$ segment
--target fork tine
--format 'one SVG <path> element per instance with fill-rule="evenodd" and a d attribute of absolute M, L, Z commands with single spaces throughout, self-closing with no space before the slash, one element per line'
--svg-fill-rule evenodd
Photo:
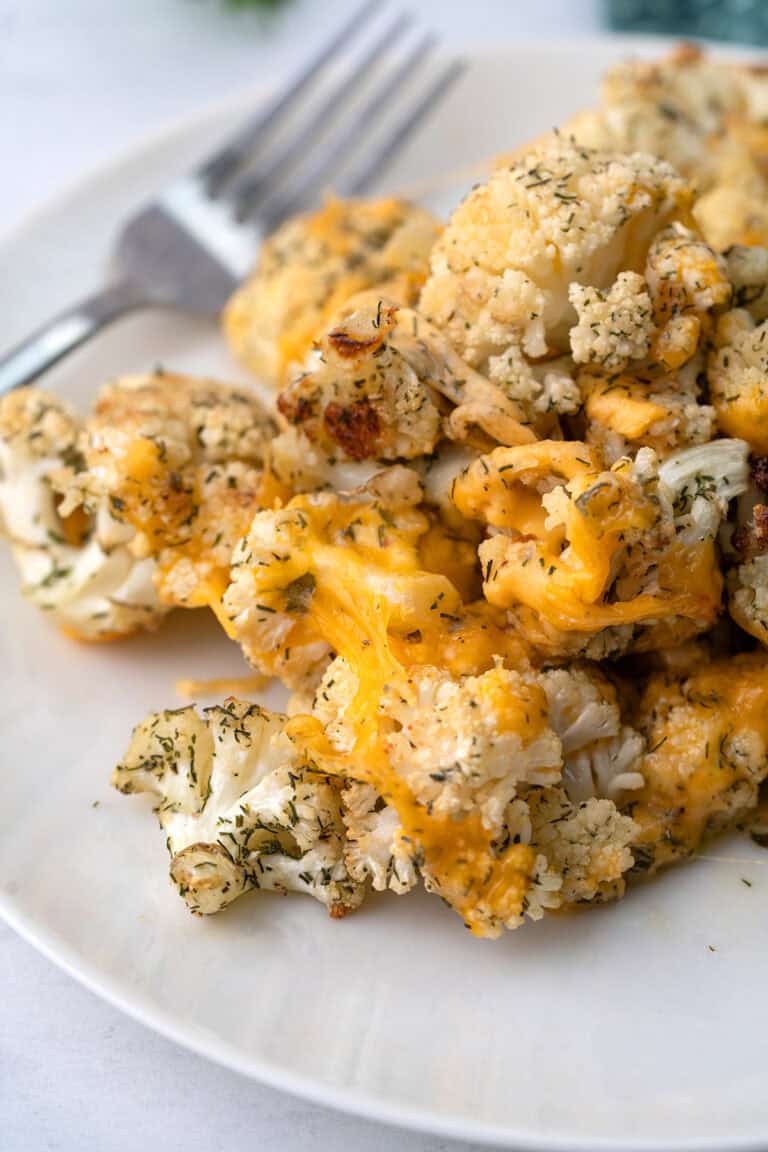
<path fill-rule="evenodd" d="M 337 138 L 323 153 L 321 157 L 301 178 L 289 197 L 274 195 L 268 203 L 258 206 L 257 217 L 267 229 L 272 229 L 304 206 L 313 193 L 322 189 L 346 157 L 357 136 L 379 118 L 389 99 L 424 58 L 433 50 L 436 41 L 432 34 L 425 34 L 396 68 L 374 90 L 350 123 L 344 124 Z M 386 144 L 387 155 L 391 155 L 400 141 L 387 139 Z M 427 109 L 426 107 L 414 119 L 414 126 Z M 435 92 L 429 102 L 429 108 L 440 93 Z M 408 115 L 409 122 L 415 115 L 411 111 Z M 406 136 L 399 130 L 398 137 Z"/>
<path fill-rule="evenodd" d="M 260 112 L 253 117 L 237 132 L 199 166 L 195 173 L 203 182 L 209 195 L 214 196 L 222 185 L 234 175 L 264 138 L 276 122 L 292 105 L 343 45 L 353 38 L 364 25 L 367 16 L 380 7 L 380 0 L 365 0 L 352 15 L 294 79 Z"/>
<path fill-rule="evenodd" d="M 367 159 L 357 173 L 340 184 L 342 194 L 349 196 L 359 195 L 365 191 L 373 180 L 387 165 L 417 127 L 466 69 L 464 61 L 458 60 L 450 63 L 439 75 L 423 95 L 418 103 L 401 118 L 376 152 Z"/>
<path fill-rule="evenodd" d="M 400 13 L 388 24 L 350 69 L 332 88 L 275 158 L 259 173 L 236 180 L 226 194 L 232 201 L 237 219 L 246 219 L 255 200 L 266 198 L 267 191 L 296 160 L 307 153 L 320 136 L 322 127 L 346 99 L 359 85 L 371 68 L 378 64 L 412 24 L 414 18 L 408 13 Z"/>

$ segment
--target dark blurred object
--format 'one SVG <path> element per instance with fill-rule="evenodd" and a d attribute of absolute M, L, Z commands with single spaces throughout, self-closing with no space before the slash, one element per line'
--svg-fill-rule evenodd
<path fill-rule="evenodd" d="M 615 30 L 702 37 L 711 39 L 737 41 L 749 45 L 768 44 L 768 2 L 764 0 L 604 0 L 607 23 Z"/>

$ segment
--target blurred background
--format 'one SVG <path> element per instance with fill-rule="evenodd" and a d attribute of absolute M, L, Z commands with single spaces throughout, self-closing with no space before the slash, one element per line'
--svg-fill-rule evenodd
<path fill-rule="evenodd" d="M 751 45 L 768 43 L 768 4 L 763 0 L 606 0 L 604 12 L 608 26 L 623 31 L 659 33 L 735 41 Z"/>

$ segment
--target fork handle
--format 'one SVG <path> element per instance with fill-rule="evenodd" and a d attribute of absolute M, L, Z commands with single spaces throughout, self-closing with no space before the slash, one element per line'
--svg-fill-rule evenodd
<path fill-rule="evenodd" d="M 69 353 L 84 343 L 111 322 L 131 311 L 147 304 L 146 298 L 128 281 L 118 280 L 58 315 L 0 358 L 0 395 L 33 381 Z"/>

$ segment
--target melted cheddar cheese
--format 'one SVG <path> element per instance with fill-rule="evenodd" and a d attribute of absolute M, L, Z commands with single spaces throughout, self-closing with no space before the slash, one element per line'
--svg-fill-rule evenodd
<path fill-rule="evenodd" d="M 296 644 L 296 635 L 320 637 L 332 651 L 345 658 L 356 678 L 357 690 L 344 715 L 356 735 L 352 751 L 342 753 L 331 745 L 318 718 L 297 716 L 288 723 L 288 735 L 325 771 L 369 782 L 398 813 L 402 836 L 420 863 L 427 881 L 457 910 L 474 933 L 488 934 L 490 921 L 501 923 L 520 913 L 534 862 L 532 849 L 514 844 L 497 857 L 490 832 L 483 828 L 479 812 L 458 820 L 437 816 L 417 802 L 406 782 L 391 768 L 379 708 L 385 687 L 407 682 L 406 661 L 427 660 L 464 671 L 486 670 L 500 650 L 519 656 L 523 646 L 515 637 L 502 638 L 502 617 L 488 606 L 463 607 L 457 592 L 445 577 L 422 571 L 416 541 L 427 525 L 422 515 L 412 511 L 382 518 L 382 510 L 369 503 L 296 497 L 279 515 L 287 532 L 276 535 L 272 563 L 263 562 L 253 549 L 244 561 L 255 602 L 266 615 L 286 611 L 286 590 L 301 580 L 306 592 L 298 619 L 288 635 L 288 644 Z M 532 737 L 546 709 L 508 698 L 497 685 L 499 700 L 493 699 L 502 724 L 509 723 L 526 738 Z M 484 690 L 495 692 L 493 673 Z"/>
<path fill-rule="evenodd" d="M 585 373 L 579 378 L 586 392 L 588 383 L 594 386 L 587 394 L 586 411 L 588 418 L 626 439 L 635 441 L 647 436 L 653 425 L 666 416 L 664 407 L 646 398 L 649 387 L 627 376 L 604 379 Z"/>
<path fill-rule="evenodd" d="M 228 633 L 231 626 L 220 604 L 229 580 L 230 555 L 236 543 L 247 531 L 256 510 L 283 499 L 286 490 L 270 474 L 239 464 L 219 466 L 204 464 L 177 471 L 169 469 L 157 441 L 138 436 L 129 446 L 120 464 L 121 480 L 111 505 L 121 519 L 132 526 L 138 534 L 138 550 L 157 559 L 156 585 L 162 602 L 192 608 L 209 606 Z"/>
<path fill-rule="evenodd" d="M 632 720 L 645 733 L 649 748 L 642 765 L 646 784 L 631 806 L 631 815 L 640 827 L 635 857 L 640 865 L 653 870 L 695 851 L 706 835 L 730 825 L 756 804 L 758 784 L 766 774 L 768 743 L 768 660 L 762 652 L 718 660 L 687 678 L 658 675 L 650 680 Z"/>
<path fill-rule="evenodd" d="M 517 611 L 532 639 L 540 636 L 537 618 L 561 632 L 593 633 L 612 627 L 681 617 L 705 626 L 718 612 L 722 583 L 711 541 L 687 548 L 654 539 L 660 513 L 658 501 L 635 481 L 629 460 L 621 460 L 608 471 L 602 470 L 598 455 L 584 443 L 543 441 L 531 446 L 500 448 L 474 462 L 454 483 L 453 496 L 460 511 L 506 531 L 486 539 L 479 548 L 485 595 L 492 604 Z M 656 589 L 643 591 L 644 567 L 622 587 L 621 565 L 629 547 L 647 539 L 652 547 Z M 614 585 L 621 593 L 620 599 L 607 597 Z"/>

